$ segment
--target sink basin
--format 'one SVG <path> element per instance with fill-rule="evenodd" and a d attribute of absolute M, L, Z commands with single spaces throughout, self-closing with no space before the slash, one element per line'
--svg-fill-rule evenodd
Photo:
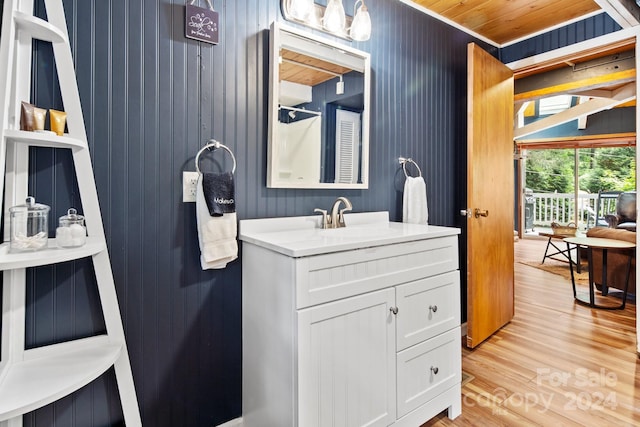
<path fill-rule="evenodd" d="M 240 240 L 270 249 L 291 257 L 299 257 L 385 245 L 429 238 L 459 234 L 459 229 L 429 225 L 408 224 L 389 221 L 388 211 L 382 212 L 356 213 L 345 214 L 346 227 L 335 229 L 324 229 L 320 228 L 321 217 L 317 215 L 311 216 L 240 220 Z"/>

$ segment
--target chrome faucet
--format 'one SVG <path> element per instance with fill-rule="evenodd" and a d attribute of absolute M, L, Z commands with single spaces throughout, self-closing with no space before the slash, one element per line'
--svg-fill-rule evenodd
<path fill-rule="evenodd" d="M 344 219 L 344 211 L 352 211 L 352 205 L 350 201 L 345 197 L 339 197 L 334 203 L 331 210 L 331 214 L 329 215 L 327 210 L 316 208 L 315 207 L 314 212 L 322 213 L 322 229 L 339 228 L 346 226 Z M 344 204 L 344 209 L 339 209 L 341 204 Z"/>
<path fill-rule="evenodd" d="M 332 207 L 330 220 L 331 228 L 339 228 L 347 226 L 344 221 L 344 211 L 352 211 L 352 205 L 350 201 L 345 197 L 339 197 L 334 203 Z M 343 209 L 339 209 L 341 203 L 343 203 L 345 207 Z"/>

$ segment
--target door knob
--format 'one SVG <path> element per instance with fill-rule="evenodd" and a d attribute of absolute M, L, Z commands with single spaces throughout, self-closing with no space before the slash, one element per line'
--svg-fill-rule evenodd
<path fill-rule="evenodd" d="M 481 217 L 488 217 L 489 213 L 489 211 L 487 210 L 482 210 L 478 208 L 476 208 L 474 212 L 474 216 L 477 218 Z"/>

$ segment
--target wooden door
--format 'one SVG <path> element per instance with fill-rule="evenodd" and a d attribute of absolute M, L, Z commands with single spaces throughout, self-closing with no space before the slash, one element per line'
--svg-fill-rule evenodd
<path fill-rule="evenodd" d="M 514 313 L 514 254 L 513 241 L 514 219 L 513 114 L 513 74 L 510 69 L 472 42 L 468 47 L 468 127 L 467 162 L 467 346 L 472 348 L 478 345 L 511 320 Z"/>

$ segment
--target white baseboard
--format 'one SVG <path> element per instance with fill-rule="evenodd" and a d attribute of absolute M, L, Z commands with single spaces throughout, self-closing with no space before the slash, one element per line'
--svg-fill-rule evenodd
<path fill-rule="evenodd" d="M 219 425 L 219 426 L 216 427 L 242 427 L 243 423 L 243 419 L 241 418 L 238 418 L 234 419 Z"/>
<path fill-rule="evenodd" d="M 461 336 L 463 336 L 463 337 L 467 335 L 467 322 L 461 324 Z"/>

